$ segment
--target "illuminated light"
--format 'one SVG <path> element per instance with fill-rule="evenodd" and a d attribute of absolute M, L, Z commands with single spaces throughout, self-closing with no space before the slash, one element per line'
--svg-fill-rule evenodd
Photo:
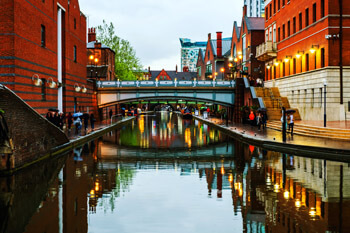
<path fill-rule="evenodd" d="M 284 193 L 284 197 L 287 201 L 289 198 L 289 193 L 290 195 L 289 191 L 285 191 Z"/>
<path fill-rule="evenodd" d="M 296 200 L 295 205 L 298 209 L 299 208 L 301 207 L 301 201 L 300 200 Z"/>
<path fill-rule="evenodd" d="M 238 62 L 238 58 L 234 58 L 234 62 Z"/>
<path fill-rule="evenodd" d="M 231 55 L 229 59 L 231 61 L 233 61 L 233 57 Z"/>
<path fill-rule="evenodd" d="M 222 72 L 225 72 L 225 70 L 226 69 L 222 68 L 221 67 L 220 72 L 224 73 Z"/>
<path fill-rule="evenodd" d="M 89 58 L 89 60 L 94 60 L 94 55 L 90 55 Z"/>
<path fill-rule="evenodd" d="M 277 192 L 275 193 L 279 192 L 279 188 L 280 188 L 279 184 L 275 184 L 274 187 L 274 192 Z"/>
<path fill-rule="evenodd" d="M 80 86 L 76 83 L 74 84 L 74 88 L 76 92 L 80 92 L 81 88 L 82 87 L 78 87 Z"/>
<path fill-rule="evenodd" d="M 81 93 L 86 93 L 87 92 L 87 88 L 83 85 L 81 91 L 83 92 Z"/>
<path fill-rule="evenodd" d="M 99 183 L 96 183 L 95 186 L 95 191 L 98 192 L 99 190 Z"/>
<path fill-rule="evenodd" d="M 224 167 L 221 167 L 221 173 L 222 175 L 226 173 L 225 172 Z"/>
<path fill-rule="evenodd" d="M 310 53 L 312 53 L 312 54 L 316 52 L 316 51 L 319 47 L 319 45 L 312 45 L 311 50 L 310 48 Z"/>
<path fill-rule="evenodd" d="M 315 217 L 316 215 L 316 211 L 314 207 L 312 207 L 309 212 L 309 214 L 311 217 Z"/>
<path fill-rule="evenodd" d="M 41 86 L 42 85 L 42 81 L 39 77 L 39 75 L 35 74 L 32 76 L 32 81 L 33 81 L 35 86 Z"/>
<path fill-rule="evenodd" d="M 216 77 L 218 74 L 217 72 L 214 73 Z"/>
<path fill-rule="evenodd" d="M 231 182 L 233 182 L 233 175 L 231 173 L 229 177 L 229 182 L 233 183 Z"/>
<path fill-rule="evenodd" d="M 275 66 L 278 66 L 279 65 L 279 61 L 277 59 L 274 63 Z"/>
<path fill-rule="evenodd" d="M 284 61 L 285 62 L 289 62 L 289 58 L 285 58 Z"/>
<path fill-rule="evenodd" d="M 269 69 L 272 67 L 269 65 L 267 65 L 266 68 Z"/>
<path fill-rule="evenodd" d="M 243 58 L 242 55 L 239 55 L 238 58 L 241 59 Z"/>
<path fill-rule="evenodd" d="M 95 58 L 94 61 L 96 63 L 98 63 L 99 59 L 97 58 Z"/>
<path fill-rule="evenodd" d="M 95 190 L 91 190 L 90 193 L 90 195 L 94 195 L 95 194 Z"/>
<path fill-rule="evenodd" d="M 296 58 L 299 59 L 302 55 L 303 54 L 305 53 L 302 51 L 298 51 L 296 55 Z"/>
<path fill-rule="evenodd" d="M 230 68 L 234 66 L 232 65 L 234 64 L 230 63 L 228 65 Z"/>

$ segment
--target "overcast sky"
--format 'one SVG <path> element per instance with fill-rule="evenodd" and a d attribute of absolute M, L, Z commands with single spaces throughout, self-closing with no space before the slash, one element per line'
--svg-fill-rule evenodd
<path fill-rule="evenodd" d="M 180 45 L 179 38 L 189 38 L 193 41 L 206 41 L 208 33 L 212 33 L 212 38 L 216 39 L 216 31 L 223 31 L 223 37 L 232 37 L 233 22 L 236 20 L 240 25 L 242 14 L 243 0 L 218 0 L 214 1 L 206 0 L 79 0 L 81 10 L 88 18 L 88 23 L 89 27 L 95 27 L 101 24 L 103 19 L 114 24 L 116 28 L 116 32 L 118 36 L 129 41 L 136 51 L 137 56 L 144 67 L 150 66 L 152 70 L 163 69 L 174 70 L 176 64 L 181 68 L 180 59 Z"/>

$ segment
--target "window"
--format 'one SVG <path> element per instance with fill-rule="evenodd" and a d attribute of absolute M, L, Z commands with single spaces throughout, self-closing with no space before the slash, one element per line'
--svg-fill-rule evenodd
<path fill-rule="evenodd" d="M 325 67 L 325 49 L 323 48 L 321 48 L 321 68 Z"/>
<path fill-rule="evenodd" d="M 280 0 L 278 0 L 278 12 L 280 9 Z"/>
<path fill-rule="evenodd" d="M 266 21 L 268 18 L 268 10 L 269 10 L 267 6 L 266 8 L 266 13 L 265 17 Z"/>
<path fill-rule="evenodd" d="M 276 0 L 274 0 L 274 14 L 276 14 Z"/>
<path fill-rule="evenodd" d="M 283 24 L 282 29 L 282 38 L 285 39 L 285 24 Z"/>
<path fill-rule="evenodd" d="M 290 21 L 288 21 L 287 31 L 287 35 L 289 38 L 290 34 Z"/>
<path fill-rule="evenodd" d="M 74 62 L 77 62 L 77 48 L 74 44 L 73 50 L 74 48 L 73 54 L 73 58 Z"/>
<path fill-rule="evenodd" d="M 314 69 L 317 69 L 317 52 L 315 52 L 314 61 Z"/>
<path fill-rule="evenodd" d="M 273 77 L 274 75 L 274 79 L 276 79 L 276 71 L 277 67 L 275 65 L 273 68 L 274 72 Z"/>
<path fill-rule="evenodd" d="M 285 5 L 285 0 L 282 0 L 282 7 L 286 6 Z"/>
<path fill-rule="evenodd" d="M 322 19 L 325 15 L 325 5 L 324 0 L 321 0 L 321 17 Z"/>
<path fill-rule="evenodd" d="M 305 64 L 306 62 L 305 66 L 305 70 L 308 71 L 309 71 L 309 54 L 306 54 L 305 57 Z"/>
<path fill-rule="evenodd" d="M 278 29 L 278 43 L 281 39 L 280 34 L 280 26 Z"/>
<path fill-rule="evenodd" d="M 314 96 L 315 98 L 314 93 L 314 89 L 311 89 L 311 107 L 314 107 Z"/>
<path fill-rule="evenodd" d="M 302 30 L 302 13 L 299 13 L 299 30 Z"/>
<path fill-rule="evenodd" d="M 314 3 L 313 6 L 313 23 L 315 23 L 317 19 L 316 10 L 316 3 Z"/>
<path fill-rule="evenodd" d="M 74 18 L 74 29 L 76 29 L 76 18 Z"/>
<path fill-rule="evenodd" d="M 296 74 L 296 58 L 294 58 L 293 61 L 293 74 Z"/>
<path fill-rule="evenodd" d="M 41 93 L 42 101 L 46 101 L 46 79 L 42 79 L 41 89 Z"/>
<path fill-rule="evenodd" d="M 283 62 L 283 77 L 287 76 L 286 75 L 285 69 L 286 70 L 285 62 Z"/>
<path fill-rule="evenodd" d="M 296 17 L 294 17 L 293 20 L 293 34 L 297 33 L 296 32 Z"/>
<path fill-rule="evenodd" d="M 309 26 L 309 10 L 308 7 L 305 11 L 305 27 Z"/>
<path fill-rule="evenodd" d="M 41 25 L 41 46 L 44 47 L 46 46 L 46 36 L 45 33 L 46 35 L 45 26 L 44 25 Z"/>
<path fill-rule="evenodd" d="M 269 15 L 270 19 L 272 16 L 272 4 L 270 4 L 269 6 L 270 10 L 269 8 L 270 17 Z"/>

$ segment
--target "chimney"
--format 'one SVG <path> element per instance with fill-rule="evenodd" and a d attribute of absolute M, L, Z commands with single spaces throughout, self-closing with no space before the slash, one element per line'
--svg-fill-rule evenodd
<path fill-rule="evenodd" d="M 247 5 L 244 5 L 243 10 L 243 17 L 246 16 L 247 16 Z"/>
<path fill-rule="evenodd" d="M 96 29 L 94 28 L 89 28 L 88 31 L 88 42 L 96 41 Z"/>
<path fill-rule="evenodd" d="M 178 66 L 176 64 L 176 70 L 175 71 L 177 75 L 178 72 Z"/>
<path fill-rule="evenodd" d="M 148 72 L 150 73 L 150 65 L 148 68 Z"/>
<path fill-rule="evenodd" d="M 217 32 L 217 57 L 221 58 L 222 56 L 222 32 Z"/>
<path fill-rule="evenodd" d="M 209 33 L 208 36 L 208 41 L 212 40 L 211 39 L 211 33 Z"/>

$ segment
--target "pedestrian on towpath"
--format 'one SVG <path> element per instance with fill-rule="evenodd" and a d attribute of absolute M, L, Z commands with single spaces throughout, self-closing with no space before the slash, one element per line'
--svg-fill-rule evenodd
<path fill-rule="evenodd" d="M 86 134 L 88 129 L 89 114 L 87 112 L 85 113 L 84 113 L 82 117 L 83 117 L 84 126 L 85 132 Z"/>
<path fill-rule="evenodd" d="M 82 123 L 80 118 L 79 117 L 75 117 L 74 120 L 73 125 L 74 123 L 75 129 L 75 134 L 78 135 L 80 134 L 80 131 Z"/>
<path fill-rule="evenodd" d="M 249 119 L 252 127 L 253 126 L 255 125 L 255 115 L 253 111 L 251 111 L 249 117 Z"/>
<path fill-rule="evenodd" d="M 90 119 L 91 129 L 93 132 L 94 128 L 94 124 L 96 120 L 93 113 L 90 114 Z"/>
<path fill-rule="evenodd" d="M 268 116 L 267 118 L 267 114 L 268 113 L 264 112 L 262 114 L 262 123 L 263 129 L 265 129 L 267 124 Z"/>
<path fill-rule="evenodd" d="M 73 122 L 73 118 L 71 112 L 69 112 L 67 117 L 68 129 L 69 133 L 71 131 L 71 127 Z"/>
<path fill-rule="evenodd" d="M 290 131 L 291 135 L 293 135 L 294 127 L 294 117 L 292 112 L 289 116 L 289 126 L 288 130 Z"/>
<path fill-rule="evenodd" d="M 262 124 L 262 120 L 261 113 L 258 113 L 257 118 L 256 116 L 256 121 L 258 128 L 258 130 L 259 132 Z"/>

